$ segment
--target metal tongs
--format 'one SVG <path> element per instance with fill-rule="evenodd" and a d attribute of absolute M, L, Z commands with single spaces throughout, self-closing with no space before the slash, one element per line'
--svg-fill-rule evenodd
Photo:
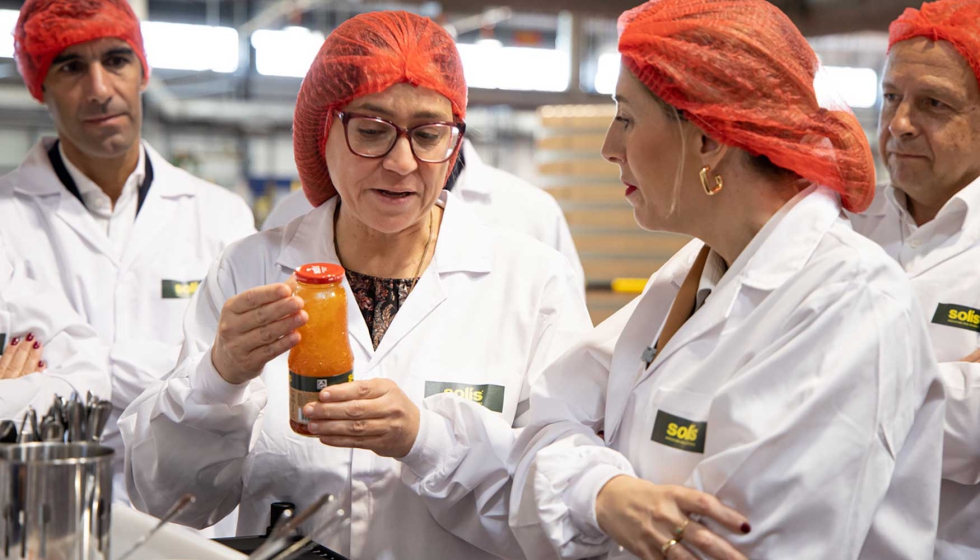
<path fill-rule="evenodd" d="M 304 538 L 305 542 L 297 548 L 298 542 L 285 551 L 281 550 L 287 545 L 289 538 L 300 524 L 304 522 L 316 513 L 325 505 L 335 499 L 329 494 L 324 494 L 311 505 L 295 516 L 288 510 L 282 514 L 266 541 L 248 557 L 248 560 L 269 560 L 275 557 L 284 559 L 310 543 L 309 537 Z"/>

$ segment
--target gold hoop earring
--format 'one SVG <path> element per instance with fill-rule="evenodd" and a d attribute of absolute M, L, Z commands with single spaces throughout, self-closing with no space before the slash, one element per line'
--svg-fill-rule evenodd
<path fill-rule="evenodd" d="M 714 180 L 715 184 L 715 188 L 709 187 L 708 173 L 710 170 L 710 166 L 704 165 L 700 171 L 700 180 L 705 192 L 708 196 L 713 196 L 722 190 L 724 185 L 723 178 L 719 175 L 715 175 Z"/>

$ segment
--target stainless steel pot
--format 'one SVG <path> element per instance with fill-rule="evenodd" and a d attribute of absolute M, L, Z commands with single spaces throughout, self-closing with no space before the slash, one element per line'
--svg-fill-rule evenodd
<path fill-rule="evenodd" d="M 109 558 L 110 511 L 112 499 L 112 449 L 95 443 L 38 443 L 0 445 L 0 560 L 26 559 L 37 560 L 105 560 Z"/>

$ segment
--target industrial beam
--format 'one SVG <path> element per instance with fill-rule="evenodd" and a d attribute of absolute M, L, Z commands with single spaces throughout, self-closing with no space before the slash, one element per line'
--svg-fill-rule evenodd
<path fill-rule="evenodd" d="M 810 36 L 871 30 L 887 30 L 888 25 L 907 7 L 919 7 L 923 0 L 840 0 L 816 4 L 803 0 L 780 0 L 773 2 L 791 18 L 805 36 Z M 601 3 L 594 0 L 535 0 L 532 11 L 546 13 L 573 12 L 580 16 L 616 18 L 625 11 L 640 4 L 642 0 L 607 0 Z M 493 6 L 508 5 L 498 0 L 484 2 L 480 0 L 439 0 L 445 13 L 472 13 Z M 522 5 L 510 4 L 516 9 L 521 9 Z"/>

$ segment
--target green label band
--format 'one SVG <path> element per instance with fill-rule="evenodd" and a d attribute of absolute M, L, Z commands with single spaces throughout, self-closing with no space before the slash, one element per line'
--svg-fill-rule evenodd
<path fill-rule="evenodd" d="M 353 381 L 353 376 L 352 371 L 337 375 L 328 377 L 316 377 L 300 375 L 290 371 L 289 374 L 291 388 L 299 391 L 308 392 L 318 392 L 327 387 Z"/>
<path fill-rule="evenodd" d="M 502 412 L 504 400 L 504 386 L 485 384 L 477 385 L 443 382 L 425 381 L 425 398 L 435 394 L 446 393 L 454 394 L 461 398 L 475 402 L 495 412 Z"/>
<path fill-rule="evenodd" d="M 932 320 L 933 323 L 967 330 L 980 333 L 980 310 L 960 305 L 948 304 L 939 304 Z"/>
<path fill-rule="evenodd" d="M 660 410 L 657 415 L 651 439 L 655 442 L 681 450 L 696 453 L 704 453 L 706 434 L 707 422 L 695 422 Z"/>

